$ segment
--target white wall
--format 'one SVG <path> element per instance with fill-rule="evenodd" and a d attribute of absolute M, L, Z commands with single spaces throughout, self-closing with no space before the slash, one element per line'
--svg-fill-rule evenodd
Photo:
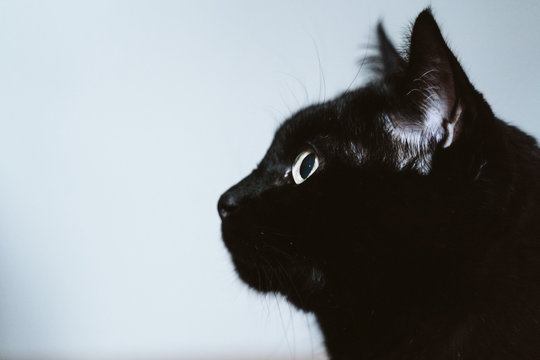
<path fill-rule="evenodd" d="M 237 280 L 220 239 L 216 204 L 219 194 L 250 171 L 263 154 L 278 123 L 299 106 L 332 96 L 350 86 L 378 18 L 382 15 L 390 33 L 395 39 L 428 1 L 395 1 L 313 1 L 113 2 L 0 1 L 0 358 L 36 355 L 65 356 L 69 358 L 186 356 L 255 354 L 264 357 L 322 354 L 321 340 L 311 319 L 269 296 L 265 298 L 250 291 Z M 539 84 L 540 7 L 537 1 L 431 1 L 443 29 L 471 77 L 500 116 L 540 136 Z"/>

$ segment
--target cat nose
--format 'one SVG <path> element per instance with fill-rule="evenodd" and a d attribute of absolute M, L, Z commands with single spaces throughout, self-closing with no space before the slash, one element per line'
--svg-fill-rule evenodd
<path fill-rule="evenodd" d="M 218 202 L 218 212 L 221 219 L 223 220 L 235 211 L 238 206 L 238 203 L 235 196 L 228 191 L 221 196 Z"/>

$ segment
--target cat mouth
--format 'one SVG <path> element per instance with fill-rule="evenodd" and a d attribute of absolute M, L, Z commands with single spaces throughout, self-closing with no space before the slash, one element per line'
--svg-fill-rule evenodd
<path fill-rule="evenodd" d="M 247 244 L 243 241 L 236 238 L 232 239 L 224 235 L 224 239 L 228 249 L 237 274 L 244 282 L 257 291 L 264 293 L 271 292 L 284 293 L 283 282 L 291 268 L 292 263 L 278 260 L 278 259 L 271 249 L 260 244 Z"/>
<path fill-rule="evenodd" d="M 295 253 L 293 237 L 272 229 L 264 228 L 239 228 L 225 220 L 222 224 L 222 234 L 223 240 L 229 252 L 236 271 L 241 280 L 256 291 L 263 293 L 278 293 L 284 295 L 287 299 L 300 308 L 305 308 L 306 296 L 310 297 L 320 292 L 325 286 L 325 277 L 322 271 L 313 265 L 312 261 Z M 280 241 L 280 247 L 274 243 Z"/>
<path fill-rule="evenodd" d="M 237 271 L 243 280 L 253 286 L 256 282 L 256 288 L 262 291 L 276 291 L 275 286 L 272 282 L 264 281 L 262 279 L 269 279 L 282 276 L 279 273 L 298 266 L 303 262 L 298 258 L 292 252 L 288 252 L 287 246 L 292 249 L 292 240 L 283 241 L 284 234 L 261 227 L 238 227 L 228 221 L 222 222 L 222 237 L 225 245 L 231 255 L 232 259 Z M 279 240 L 280 244 L 276 244 Z"/>
<path fill-rule="evenodd" d="M 241 229 L 228 222 L 222 222 L 222 238 L 228 250 L 234 258 L 238 259 L 242 262 L 256 266 L 265 267 L 281 266 L 294 263 L 294 256 L 282 248 L 287 244 L 291 249 L 293 244 L 292 240 L 287 241 L 282 241 L 279 237 L 284 237 L 281 233 L 269 231 L 268 229 L 257 228 Z M 278 241 L 281 242 L 280 246 L 274 243 Z"/>

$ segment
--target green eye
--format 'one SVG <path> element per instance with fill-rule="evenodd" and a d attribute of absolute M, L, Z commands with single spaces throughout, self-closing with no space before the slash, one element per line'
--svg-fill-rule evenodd
<path fill-rule="evenodd" d="M 296 184 L 300 184 L 303 182 L 316 171 L 319 165 L 319 160 L 317 155 L 311 150 L 307 150 L 300 153 L 296 158 L 293 164 L 292 169 L 292 175 L 294 180 Z"/>

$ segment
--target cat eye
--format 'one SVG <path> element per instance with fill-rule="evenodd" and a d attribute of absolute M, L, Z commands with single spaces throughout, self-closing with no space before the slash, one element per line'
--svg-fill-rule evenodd
<path fill-rule="evenodd" d="M 292 171 L 293 180 L 294 180 L 296 184 L 300 184 L 303 182 L 316 171 L 319 165 L 319 161 L 318 157 L 313 150 L 307 150 L 300 153 L 296 158 L 293 164 Z"/>

